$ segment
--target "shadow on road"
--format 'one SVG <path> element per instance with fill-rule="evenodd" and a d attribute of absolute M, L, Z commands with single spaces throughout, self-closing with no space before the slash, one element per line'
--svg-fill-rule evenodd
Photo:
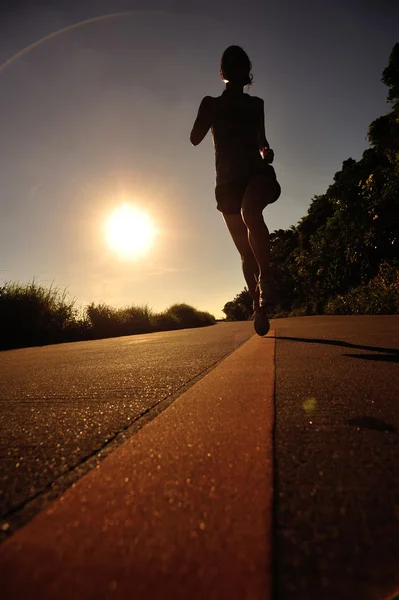
<path fill-rule="evenodd" d="M 348 420 L 348 424 L 353 427 L 360 429 L 365 429 L 397 434 L 396 428 L 382 420 L 373 417 L 363 416 Z"/>
<path fill-rule="evenodd" d="M 371 360 L 389 360 L 387 361 L 397 362 L 399 358 L 399 349 L 360 345 L 347 342 L 340 340 L 333 340 L 313 338 L 301 338 L 281 336 L 277 336 L 276 340 L 285 340 L 309 343 L 314 343 L 330 345 L 369 351 L 386 353 L 392 355 L 386 357 L 379 355 L 345 355 L 358 358 L 365 358 Z"/>
<path fill-rule="evenodd" d="M 391 362 L 399 362 L 399 354 L 364 354 L 366 355 L 358 354 L 344 354 L 344 356 L 345 356 L 367 360 Z"/>

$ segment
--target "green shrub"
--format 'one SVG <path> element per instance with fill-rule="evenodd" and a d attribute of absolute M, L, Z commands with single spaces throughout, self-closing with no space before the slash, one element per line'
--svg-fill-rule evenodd
<path fill-rule="evenodd" d="M 152 317 L 151 322 L 152 329 L 155 331 L 160 331 L 175 330 L 181 328 L 180 321 L 176 315 L 164 312 L 162 313 L 156 314 Z"/>
<path fill-rule="evenodd" d="M 178 320 L 182 328 L 190 328 L 216 324 L 216 319 L 209 313 L 199 311 L 193 307 L 186 304 L 175 304 L 166 309 L 166 314 L 175 316 Z"/>
<path fill-rule="evenodd" d="M 213 325 L 217 322 L 216 321 L 215 317 L 209 313 L 205 311 L 197 311 L 198 322 L 198 326 L 204 326 Z"/>
<path fill-rule="evenodd" d="M 399 313 L 399 269 L 395 266 L 383 262 L 380 267 L 378 275 L 373 278 L 366 284 L 364 284 L 352 290 L 347 295 L 340 295 L 328 302 L 325 310 L 326 314 L 395 314 Z"/>
<path fill-rule="evenodd" d="M 291 317 L 309 316 L 311 314 L 306 307 L 300 307 L 302 308 L 297 308 L 289 312 L 288 316 Z"/>
<path fill-rule="evenodd" d="M 86 311 L 87 318 L 91 326 L 92 335 L 96 338 L 117 336 L 122 334 L 122 328 L 123 324 L 117 309 L 115 309 L 103 303 L 98 304 L 92 303 L 87 306 Z"/>
<path fill-rule="evenodd" d="M 147 333 L 151 331 L 152 328 L 151 323 L 152 312 L 147 305 L 141 307 L 133 305 L 132 306 L 121 309 L 121 316 L 125 324 L 126 330 L 131 334 Z"/>
<path fill-rule="evenodd" d="M 91 325 L 92 334 L 94 338 L 113 337 L 151 332 L 151 318 L 151 313 L 147 306 L 142 307 L 134 306 L 116 309 L 109 306 L 103 303 L 97 304 L 92 303 L 86 307 L 87 318 Z"/>
<path fill-rule="evenodd" d="M 207 312 L 200 311 L 186 304 L 175 304 L 162 313 L 155 313 L 146 305 L 141 307 L 134 305 L 122 308 L 114 308 L 104 303 L 91 303 L 83 311 L 75 308 L 75 301 L 68 298 L 66 292 L 62 292 L 52 286 L 48 289 L 33 282 L 26 285 L 15 283 L 7 283 L 0 287 L 0 349 L 6 349 L 55 343 L 113 337 L 193 327 L 199 327 L 215 324 L 215 318 Z"/>
<path fill-rule="evenodd" d="M 68 323 L 64 331 L 63 341 L 67 342 L 88 340 L 93 339 L 93 334 L 92 327 L 90 321 L 86 318 L 76 318 L 76 320 Z"/>

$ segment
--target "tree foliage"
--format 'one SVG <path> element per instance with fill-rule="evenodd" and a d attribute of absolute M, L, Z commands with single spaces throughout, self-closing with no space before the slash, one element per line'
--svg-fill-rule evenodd
<path fill-rule="evenodd" d="M 247 288 L 243 288 L 245 289 L 237 295 L 234 300 L 225 304 L 223 311 L 225 313 L 227 321 L 237 321 L 248 320 L 251 316 L 253 312 L 252 304 L 253 302 L 252 298 Z"/>

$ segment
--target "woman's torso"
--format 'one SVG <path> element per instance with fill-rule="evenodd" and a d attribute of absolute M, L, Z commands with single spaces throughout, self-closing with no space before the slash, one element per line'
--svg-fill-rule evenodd
<path fill-rule="evenodd" d="M 263 169 L 264 162 L 259 150 L 258 134 L 260 129 L 262 104 L 260 99 L 243 93 L 237 94 L 226 91 L 219 97 L 213 98 L 212 117 L 211 127 L 215 151 L 216 183 L 219 185 L 233 181 L 247 178 Z"/>

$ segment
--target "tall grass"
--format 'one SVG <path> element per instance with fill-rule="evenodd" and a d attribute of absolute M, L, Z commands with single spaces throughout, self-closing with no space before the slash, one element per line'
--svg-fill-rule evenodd
<path fill-rule="evenodd" d="M 142 333 L 146 333 L 152 331 L 150 318 L 151 312 L 147 306 L 143 307 L 135 306 L 117 309 L 102 303 L 97 305 L 92 303 L 86 307 L 85 314 L 90 325 L 93 336 L 97 338 L 114 337 Z"/>
<path fill-rule="evenodd" d="M 124 308 L 114 308 L 103 303 L 97 304 L 92 303 L 82 310 L 77 308 L 75 299 L 71 299 L 66 292 L 52 286 L 45 288 L 34 281 L 26 285 L 9 282 L 0 287 L 0 349 L 15 348 L 71 341 L 95 339 L 195 327 L 200 327 L 215 324 L 215 318 L 209 313 L 200 311 L 186 304 L 174 304 L 161 313 L 154 312 L 147 306 L 132 305 Z"/>
<path fill-rule="evenodd" d="M 51 343 L 62 341 L 68 330 L 77 320 L 77 312 L 75 308 L 75 301 L 67 298 L 66 292 L 60 292 L 57 288 L 51 287 L 47 289 L 37 284 L 33 282 L 25 286 L 15 283 L 6 283 L 0 289 L 0 344 L 2 348 Z"/>

